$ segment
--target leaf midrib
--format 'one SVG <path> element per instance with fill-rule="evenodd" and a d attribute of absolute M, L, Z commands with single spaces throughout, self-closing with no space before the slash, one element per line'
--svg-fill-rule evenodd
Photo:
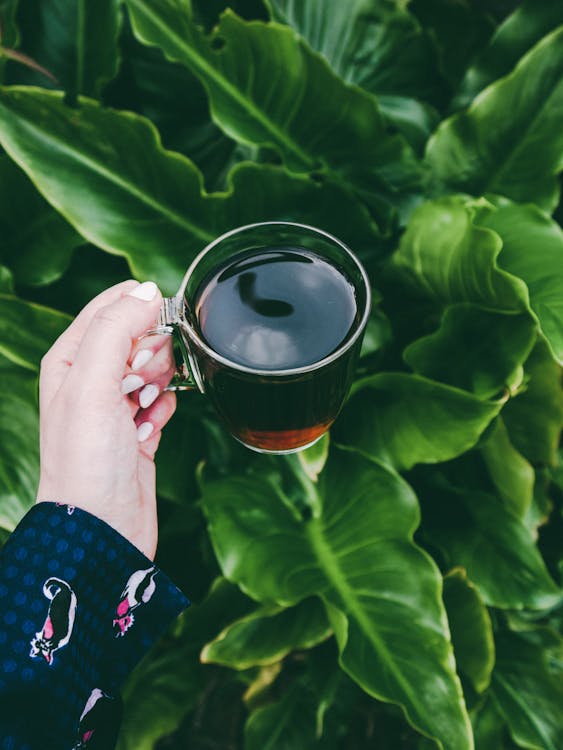
<path fill-rule="evenodd" d="M 208 233 L 145 192 L 138 189 L 129 181 L 122 178 L 116 173 L 106 168 L 101 164 L 83 153 L 77 151 L 59 139 L 54 137 L 45 130 L 37 127 L 28 119 L 20 122 L 35 139 L 51 145 L 56 149 L 71 159 L 85 165 L 95 172 L 140 201 L 165 217 L 178 226 L 206 242 L 213 240 L 213 235 Z M 25 163 L 12 148 L 10 155 L 25 171 Z M 165 153 L 159 155 L 166 157 Z M 9 110 L 11 115 L 15 114 Z"/>
<path fill-rule="evenodd" d="M 283 131 L 254 104 L 253 100 L 245 96 L 214 68 L 209 64 L 205 58 L 187 44 L 184 38 L 162 22 L 156 13 L 149 8 L 147 3 L 137 0 L 127 0 L 128 5 L 136 6 L 139 13 L 143 14 L 166 36 L 172 37 L 177 48 L 181 49 L 187 60 L 180 57 L 173 57 L 162 45 L 158 45 L 143 36 L 146 43 L 160 47 L 168 59 L 189 65 L 188 60 L 195 69 L 210 80 L 230 98 L 246 109 L 275 140 L 283 145 L 308 167 L 312 167 L 315 160 L 308 154 L 303 151 L 300 146 Z"/>
<path fill-rule="evenodd" d="M 395 679 L 410 702 L 415 708 L 419 717 L 424 715 L 425 711 L 419 702 L 418 697 L 413 691 L 410 684 L 396 667 L 388 649 L 380 637 L 374 632 L 369 619 L 365 614 L 361 605 L 354 591 L 349 585 L 336 557 L 330 545 L 324 536 L 321 521 L 311 520 L 307 525 L 305 531 L 307 537 L 318 561 L 319 567 L 347 607 L 347 612 L 351 613 L 361 627 L 367 638 L 388 666 L 389 672 L 394 675 Z M 379 695 L 381 699 L 388 700 L 387 696 Z M 407 712 L 407 707 L 401 702 Z"/>

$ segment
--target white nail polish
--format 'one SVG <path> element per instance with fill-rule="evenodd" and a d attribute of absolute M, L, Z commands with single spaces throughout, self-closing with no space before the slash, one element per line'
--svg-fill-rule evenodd
<path fill-rule="evenodd" d="M 121 390 L 122 394 L 128 394 L 144 385 L 144 381 L 141 377 L 137 375 L 130 374 L 123 378 L 121 385 Z"/>
<path fill-rule="evenodd" d="M 138 426 L 137 431 L 137 437 L 139 442 L 145 441 L 152 433 L 154 429 L 154 425 L 149 422 L 145 422 Z"/>
<path fill-rule="evenodd" d="M 137 352 L 133 360 L 130 368 L 134 371 L 138 370 L 146 364 L 153 356 L 153 352 L 149 349 L 142 349 Z"/>
<path fill-rule="evenodd" d="M 157 285 L 151 281 L 146 282 L 142 283 L 130 292 L 129 295 L 137 298 L 144 301 L 149 301 L 153 300 L 157 293 L 158 289 Z"/>
<path fill-rule="evenodd" d="M 148 384 L 140 391 L 139 396 L 139 403 L 142 408 L 146 408 L 152 404 L 155 401 L 159 394 L 159 389 L 156 385 L 152 384 Z"/>

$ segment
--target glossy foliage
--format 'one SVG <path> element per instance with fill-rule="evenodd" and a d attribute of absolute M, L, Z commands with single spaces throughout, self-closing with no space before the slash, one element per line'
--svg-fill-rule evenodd
<path fill-rule="evenodd" d="M 563 17 L 558 3 L 410 0 L 102 0 L 0 0 L 0 544 L 35 499 L 38 470 L 37 379 L 41 357 L 79 309 L 97 292 L 129 276 L 157 281 L 166 295 L 175 292 L 189 262 L 209 241 L 234 226 L 265 220 L 291 220 L 319 226 L 343 239 L 362 259 L 370 276 L 375 300 L 352 393 L 328 437 L 297 457 L 252 455 L 229 437 L 206 400 L 184 393 L 157 455 L 160 535 L 158 562 L 187 592 L 194 603 L 136 669 L 124 688 L 125 712 L 118 750 L 203 750 L 214 746 L 234 750 L 559 750 L 563 745 L 562 693 L 563 473 L 563 240 L 559 183 L 563 162 Z"/>

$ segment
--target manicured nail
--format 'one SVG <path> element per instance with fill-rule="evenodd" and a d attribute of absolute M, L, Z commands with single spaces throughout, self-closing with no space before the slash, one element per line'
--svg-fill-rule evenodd
<path fill-rule="evenodd" d="M 140 391 L 139 396 L 139 403 L 142 408 L 146 408 L 152 404 L 155 401 L 159 394 L 159 389 L 156 385 L 152 384 L 148 384 Z"/>
<path fill-rule="evenodd" d="M 151 281 L 146 282 L 142 283 L 130 292 L 130 296 L 133 296 L 137 298 L 145 301 L 149 301 L 153 300 L 157 293 L 158 289 L 157 285 Z"/>
<path fill-rule="evenodd" d="M 133 360 L 130 368 L 134 371 L 138 370 L 142 367 L 152 358 L 154 353 L 149 349 L 142 349 L 137 352 Z"/>
<path fill-rule="evenodd" d="M 144 381 L 141 377 L 137 375 L 130 374 L 123 378 L 121 385 L 121 390 L 122 394 L 128 394 L 144 385 Z"/>
<path fill-rule="evenodd" d="M 137 431 L 137 437 L 139 442 L 145 441 L 152 433 L 154 429 L 154 425 L 149 422 L 145 422 L 138 426 Z"/>

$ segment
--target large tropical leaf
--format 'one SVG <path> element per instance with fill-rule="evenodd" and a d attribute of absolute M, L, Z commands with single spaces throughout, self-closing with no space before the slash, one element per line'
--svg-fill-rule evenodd
<path fill-rule="evenodd" d="M 10 294 L 0 294 L 0 354 L 20 366 L 38 373 L 41 358 L 72 320 L 70 316 L 43 306 L 21 300 Z"/>
<path fill-rule="evenodd" d="M 536 325 L 529 313 L 513 314 L 496 313 L 471 304 L 460 304 L 447 307 L 445 311 L 439 328 L 436 332 L 417 340 L 408 346 L 403 355 L 405 360 L 413 370 L 427 377 L 470 391 L 483 398 L 492 398 L 506 387 L 513 389 L 520 385 L 523 373 L 522 366 L 536 339 Z"/>
<path fill-rule="evenodd" d="M 505 722 L 502 716 L 495 707 L 493 700 L 489 697 L 484 704 L 478 707 L 471 716 L 476 746 L 480 750 L 513 750 L 513 744 L 507 745 L 507 734 Z"/>
<path fill-rule="evenodd" d="M 563 594 L 550 577 L 529 529 L 504 507 L 502 500 L 490 493 L 455 485 L 425 471 L 421 482 L 419 470 L 415 484 L 422 503 L 425 531 L 434 544 L 442 551 L 449 566 L 463 567 L 471 581 L 478 586 L 481 597 L 487 605 L 511 609 L 545 609 L 563 601 Z M 455 466 L 449 472 L 455 476 Z"/>
<path fill-rule="evenodd" d="M 525 285 L 498 267 L 498 256 L 502 247 L 502 241 L 496 233 L 476 225 L 476 214 L 481 220 L 493 207 L 485 201 L 472 201 L 463 196 L 451 196 L 446 198 L 427 202 L 418 208 L 413 215 L 394 259 L 395 265 L 410 275 L 412 282 L 431 298 L 442 304 L 468 302 L 499 311 L 511 312 L 525 309 L 527 302 L 527 293 Z"/>
<path fill-rule="evenodd" d="M 559 750 L 563 744 L 563 722 L 561 712 L 563 701 L 563 643 L 557 634 L 539 628 L 528 632 L 516 633 L 505 631 L 496 636 L 497 662 L 493 675 L 492 692 L 496 706 L 506 721 L 513 737 L 519 746 L 533 750 Z"/>
<path fill-rule="evenodd" d="M 121 34 L 120 47 L 122 59 L 118 75 L 104 91 L 103 102 L 113 107 L 134 111 L 150 119 L 157 128 L 165 148 L 182 153 L 190 158 L 204 174 L 206 184 L 214 190 L 219 184 L 222 189 L 228 168 L 235 155 L 236 143 L 225 135 L 211 120 L 207 93 L 198 79 L 183 65 L 166 60 L 161 50 L 141 44 L 136 38 L 127 24 Z"/>
<path fill-rule="evenodd" d="M 484 88 L 498 78 L 508 74 L 521 57 L 546 34 L 563 23 L 563 4 L 551 0 L 524 0 L 506 20 L 497 28 L 488 45 L 478 56 L 467 70 L 455 99 L 456 107 L 465 106 Z"/>
<path fill-rule="evenodd" d="M 434 463 L 451 459 L 472 447 L 486 427 L 501 409 L 504 400 L 484 401 L 469 393 L 419 376 L 402 373 L 380 373 L 357 382 L 352 395 L 335 426 L 334 437 L 336 441 L 359 448 L 363 452 L 399 469 L 408 469 L 419 463 Z"/>
<path fill-rule="evenodd" d="M 66 107 L 60 94 L 15 87 L 0 92 L 0 142 L 13 158 L 29 175 L 45 196 L 83 236 L 106 250 L 126 256 L 134 273 L 140 277 L 155 279 L 167 293 L 175 293 L 191 259 L 212 239 L 233 226 L 269 219 L 303 220 L 332 231 L 345 240 L 361 254 L 377 252 L 377 235 L 366 211 L 345 191 L 335 185 L 320 186 L 306 177 L 292 177 L 278 168 L 248 164 L 240 166 L 232 175 L 228 192 L 210 196 L 203 192 L 201 174 L 186 157 L 163 150 L 156 131 L 149 121 L 134 114 L 104 109 L 91 100 L 81 100 L 78 110 Z"/>
<path fill-rule="evenodd" d="M 215 663 L 240 669 L 271 664 L 279 661 L 289 653 L 296 650 L 308 649 L 329 637 L 331 633 L 324 608 L 318 599 L 304 600 L 292 608 L 267 608 L 259 609 L 232 623 L 202 650 L 201 659 L 204 663 Z"/>
<path fill-rule="evenodd" d="M 494 212 L 486 212 L 482 220 L 478 219 L 480 224 L 493 230 L 502 238 L 502 250 L 498 258 L 500 267 L 524 281 L 529 291 L 529 304 L 539 323 L 555 359 L 563 366 L 563 231 L 557 223 L 535 206 L 524 206 L 513 204 L 502 204 Z"/>
<path fill-rule="evenodd" d="M 522 59 L 510 75 L 489 87 L 477 97 L 469 109 L 443 122 L 428 144 L 427 159 L 433 173 L 435 189 L 442 192 L 449 190 L 464 191 L 477 196 L 487 192 L 501 194 L 517 201 L 531 201 L 550 211 L 557 205 L 559 193 L 557 177 L 563 166 L 563 132 L 560 126 L 563 109 L 563 28 L 545 37 Z"/>
<path fill-rule="evenodd" d="M 409 486 L 390 470 L 351 452 L 333 450 L 317 484 L 300 474 L 309 513 L 301 514 L 275 481 L 262 476 L 235 476 L 203 486 L 203 501 L 212 541 L 224 574 L 255 598 L 291 606 L 311 595 L 321 596 L 328 608 L 341 653 L 341 665 L 368 693 L 386 701 L 400 703 L 414 727 L 435 738 L 440 748 L 471 748 L 473 744 L 454 666 L 444 613 L 440 599 L 440 575 L 428 557 L 412 543 L 412 534 L 419 521 L 416 499 Z"/>
<path fill-rule="evenodd" d="M 438 70 L 437 54 L 431 39 L 413 16 L 403 9 L 379 0 L 355 0 L 345 3 L 327 3 L 322 0 L 267 0 L 274 18 L 296 30 L 314 50 L 322 54 L 336 73 L 345 81 L 354 83 L 377 96 L 382 111 L 415 145 L 423 145 L 431 131 L 438 122 L 438 115 L 427 102 L 437 105 L 444 101 L 444 83 Z"/>
<path fill-rule="evenodd" d="M 25 174 L 12 160 L 5 156 L 0 159 L 0 260 L 10 268 L 18 282 L 26 285 L 49 284 L 60 276 L 69 264 L 73 250 L 83 242 L 82 238 L 40 194 Z"/>
<path fill-rule="evenodd" d="M 318 698 L 305 678 L 291 685 L 291 687 L 279 701 L 259 708 L 250 714 L 245 726 L 245 750 L 289 750 L 293 748 L 315 748 L 315 750 L 337 750 L 339 737 L 327 732 L 319 737 L 318 724 Z"/>
<path fill-rule="evenodd" d="M 467 577 L 464 569 L 454 569 L 444 579 L 444 601 L 452 634 L 456 662 L 461 673 L 468 677 L 476 691 L 483 692 L 489 685 L 495 661 L 495 655 L 492 622 L 478 590 Z"/>
<path fill-rule="evenodd" d="M 532 351 L 525 364 L 526 389 L 510 400 L 503 414 L 510 438 L 516 449 L 534 464 L 556 465 L 557 459 L 557 450 L 563 425 L 563 369 L 554 361 L 546 344 L 540 340 Z"/>
<path fill-rule="evenodd" d="M 499 417 L 495 422 L 494 426 L 480 446 L 480 452 L 499 497 L 504 501 L 505 507 L 513 513 L 520 520 L 525 518 L 532 504 L 535 478 L 533 469 L 529 462 L 516 450 L 511 441 L 503 419 Z"/>
<path fill-rule="evenodd" d="M 35 501 L 39 476 L 39 431 L 37 401 L 37 383 L 35 374 L 14 365 L 0 353 L 0 444 L 3 448 L 0 452 L 0 527 L 11 532 Z"/>
<path fill-rule="evenodd" d="M 56 77 L 59 84 L 55 84 L 45 76 L 26 66 L 13 67 L 9 81 L 34 85 L 63 87 L 71 96 L 82 95 L 94 96 L 98 94 L 102 86 L 116 74 L 118 63 L 118 37 L 120 17 L 118 10 L 118 0 L 98 0 L 94 3 L 83 0 L 49 0 L 43 3 L 32 0 L 19 0 L 18 19 L 22 37 L 20 44 L 20 49 Z"/>
<path fill-rule="evenodd" d="M 193 22 L 188 4 L 175 0 L 126 0 L 135 32 L 144 43 L 160 46 L 169 59 L 183 63 L 204 83 L 209 95 L 212 116 L 228 135 L 243 142 L 273 146 L 279 151 L 290 168 L 301 172 L 320 169 L 362 193 L 372 191 L 383 183 L 399 187 L 411 187 L 417 183 L 420 174 L 417 162 L 406 143 L 400 136 L 388 134 L 376 101 L 372 96 L 342 82 L 319 55 L 313 53 L 291 29 L 275 23 L 245 22 L 228 10 L 209 38 Z"/>

